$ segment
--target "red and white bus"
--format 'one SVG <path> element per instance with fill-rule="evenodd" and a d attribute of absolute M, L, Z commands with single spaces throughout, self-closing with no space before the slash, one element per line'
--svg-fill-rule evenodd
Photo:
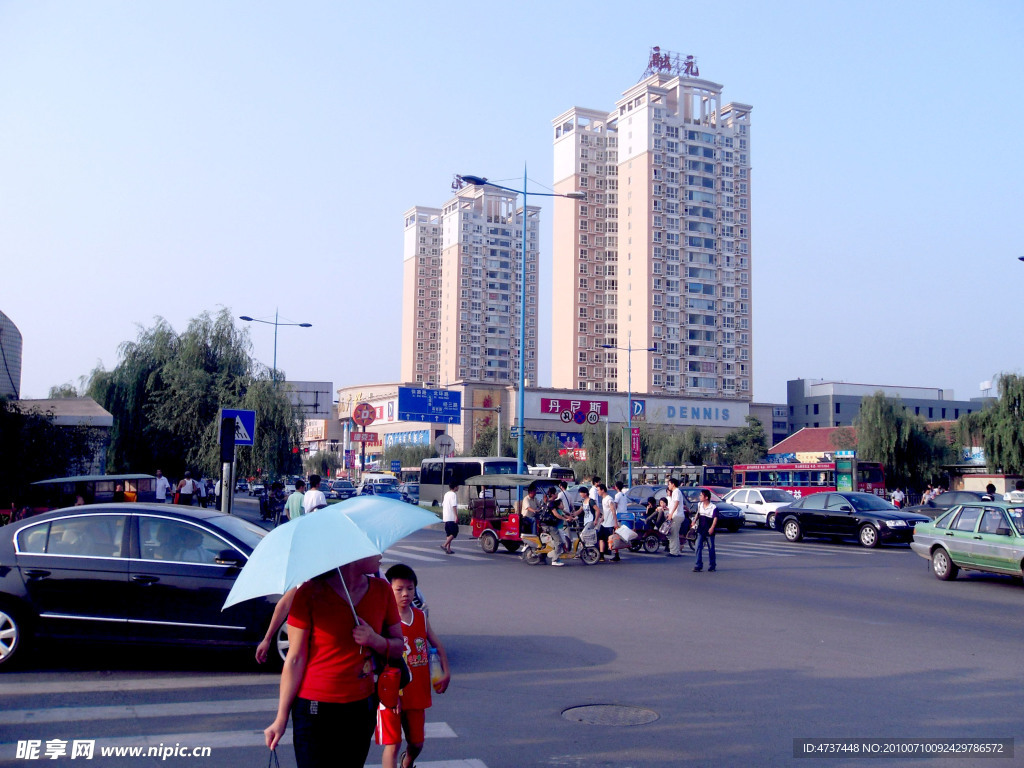
<path fill-rule="evenodd" d="M 738 465 L 733 466 L 734 487 L 768 487 L 786 490 L 798 498 L 806 494 L 827 491 L 837 491 L 835 462 L 819 462 L 815 463 L 777 463 Z M 881 463 L 858 461 L 855 481 L 853 490 L 885 497 L 884 473 Z"/>

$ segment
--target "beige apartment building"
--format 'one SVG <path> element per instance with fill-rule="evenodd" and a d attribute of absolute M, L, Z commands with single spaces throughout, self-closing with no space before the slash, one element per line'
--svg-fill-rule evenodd
<path fill-rule="evenodd" d="M 587 203 L 555 198 L 553 227 L 554 301 L 552 387 L 596 391 L 626 391 L 629 360 L 626 351 L 603 349 L 603 345 L 632 349 L 632 392 L 746 400 L 752 399 L 751 340 L 751 105 L 722 102 L 722 85 L 698 78 L 694 61 L 654 50 L 646 78 L 624 92 L 612 112 L 574 107 L 553 120 L 555 192 L 587 191 Z"/>
<path fill-rule="evenodd" d="M 459 382 L 506 384 L 518 382 L 520 309 L 522 281 L 527 281 L 525 368 L 527 383 L 537 386 L 537 321 L 539 238 L 539 207 L 526 207 L 526 275 L 522 275 L 523 212 L 514 193 L 485 186 L 470 186 L 460 189 L 441 209 L 416 206 L 405 213 L 401 379 L 406 382 L 444 387 Z"/>

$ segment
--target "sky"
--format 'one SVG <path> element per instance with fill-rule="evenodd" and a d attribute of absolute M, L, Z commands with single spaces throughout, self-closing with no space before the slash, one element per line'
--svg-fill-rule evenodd
<path fill-rule="evenodd" d="M 784 402 L 788 378 L 942 388 L 966 400 L 1000 372 L 1020 372 L 1024 281 L 1024 159 L 1020 139 L 1024 116 L 1024 4 L 1018 0 L 842 2 L 618 3 L 375 3 L 178 0 L 172 2 L 0 0 L 0 307 L 24 334 L 22 397 L 46 397 L 49 388 L 118 364 L 120 346 L 162 316 L 179 332 L 197 315 L 228 307 L 233 315 L 311 324 L 312 328 L 278 327 L 277 364 L 293 380 L 332 381 L 336 387 L 399 380 L 403 213 L 415 205 L 439 207 L 450 197 L 453 174 L 475 174 L 516 187 L 526 166 L 532 191 L 547 192 L 552 185 L 552 119 L 572 106 L 607 109 L 644 74 L 651 47 L 697 57 L 701 77 L 724 85 L 723 100 L 751 104 L 753 391 L 755 402 Z M 551 202 L 535 197 L 542 206 L 540 385 L 547 385 L 560 339 L 548 335 L 551 299 L 568 288 L 551 285 Z M 274 355 L 274 327 L 250 324 L 254 355 L 269 367 Z"/>

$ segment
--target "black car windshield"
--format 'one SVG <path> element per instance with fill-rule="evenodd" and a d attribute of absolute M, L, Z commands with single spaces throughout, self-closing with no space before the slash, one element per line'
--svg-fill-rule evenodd
<path fill-rule="evenodd" d="M 879 497 L 868 494 L 851 495 L 846 497 L 857 511 L 868 511 L 891 510 L 895 509 L 889 503 Z"/>
<path fill-rule="evenodd" d="M 207 521 L 211 525 L 217 527 L 254 549 L 267 534 L 266 530 L 244 519 L 230 515 L 225 515 L 212 518 Z"/>
<path fill-rule="evenodd" d="M 794 501 L 794 497 L 786 491 L 771 489 L 760 491 L 765 502 L 772 503 L 776 502 L 789 503 Z"/>

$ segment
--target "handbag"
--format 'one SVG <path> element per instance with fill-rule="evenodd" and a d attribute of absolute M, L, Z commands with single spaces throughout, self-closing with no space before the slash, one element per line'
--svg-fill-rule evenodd
<path fill-rule="evenodd" d="M 395 657 L 387 657 L 374 651 L 373 656 L 374 673 L 378 675 L 378 689 L 379 687 L 380 677 L 389 669 L 397 669 L 399 676 L 399 681 L 398 690 L 404 689 L 411 681 L 412 677 L 411 672 L 403 655 Z"/>
<path fill-rule="evenodd" d="M 659 528 L 659 532 L 663 535 L 668 536 L 671 531 L 671 522 L 664 522 Z"/>
<path fill-rule="evenodd" d="M 697 528 L 692 526 L 687 530 L 685 537 L 685 541 L 696 542 L 698 535 Z"/>

